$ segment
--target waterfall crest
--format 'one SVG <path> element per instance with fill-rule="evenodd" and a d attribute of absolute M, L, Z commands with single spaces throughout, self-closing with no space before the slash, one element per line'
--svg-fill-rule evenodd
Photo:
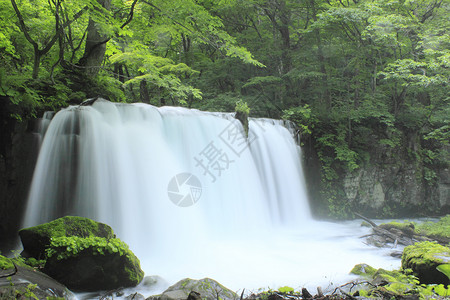
<path fill-rule="evenodd" d="M 282 225 L 296 226 L 310 218 L 309 208 L 304 187 L 299 148 L 287 128 L 279 121 L 264 119 L 251 119 L 248 139 L 244 136 L 241 124 L 229 114 L 215 114 L 175 107 L 158 108 L 143 104 L 119 104 L 98 99 L 92 106 L 72 106 L 57 113 L 49 125 L 43 141 L 32 184 L 24 225 L 29 226 L 49 221 L 64 215 L 76 215 L 85 216 L 111 225 L 119 236 L 137 249 L 143 239 L 158 243 L 171 234 L 179 235 L 187 223 L 190 230 L 207 235 L 252 233 Z M 190 173 L 200 182 L 199 199 L 193 206 L 181 207 L 170 201 L 170 181 L 178 174 Z M 183 196 L 182 186 L 179 182 L 180 188 L 178 195 Z"/>

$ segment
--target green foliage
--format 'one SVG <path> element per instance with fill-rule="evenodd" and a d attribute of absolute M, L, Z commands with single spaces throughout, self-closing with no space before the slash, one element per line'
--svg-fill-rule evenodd
<path fill-rule="evenodd" d="M 118 238 L 107 239 L 100 237 L 88 236 L 90 237 L 67 236 L 52 239 L 49 246 L 46 250 L 46 256 L 49 258 L 56 255 L 58 260 L 66 259 L 71 257 L 75 257 L 81 253 L 81 252 L 89 249 L 93 255 L 103 255 L 106 253 L 117 253 L 121 256 L 129 254 L 129 249 L 127 245 Z"/>
<path fill-rule="evenodd" d="M 305 104 L 304 106 L 300 106 L 288 109 L 283 111 L 283 115 L 282 118 L 286 120 L 290 120 L 296 124 L 300 130 L 300 135 L 310 135 L 315 126 L 317 121 L 318 121 L 312 113 L 312 111 L 309 105 Z"/>
<path fill-rule="evenodd" d="M 434 297 L 440 296 L 444 297 L 450 295 L 450 286 L 445 287 L 443 284 L 420 284 L 419 279 L 412 274 L 412 270 L 408 269 L 402 271 L 392 270 L 394 271 L 389 271 L 382 269 L 375 270 L 375 269 L 369 266 L 365 265 L 366 268 L 370 270 L 370 274 L 364 272 L 360 274 L 352 272 L 353 274 L 361 276 L 366 280 L 384 281 L 386 284 L 375 286 L 372 285 L 367 288 L 365 288 L 358 290 L 360 296 L 371 298 L 377 298 L 380 294 L 385 296 L 389 295 L 392 297 L 406 297 L 409 295 L 417 297 L 420 299 L 434 299 Z M 357 265 L 353 270 L 359 270 L 361 265 Z"/>
<path fill-rule="evenodd" d="M 1 255 L 0 256 L 0 269 L 4 270 L 9 269 L 15 268 L 14 267 L 14 265 L 11 260 Z"/>
<path fill-rule="evenodd" d="M 39 299 L 35 294 L 33 291 L 37 286 L 37 284 L 31 284 L 30 282 L 24 290 L 18 289 L 14 292 L 16 292 L 16 298 L 21 298 L 22 296 L 26 298 L 27 299 L 34 299 L 39 300 Z"/>
<path fill-rule="evenodd" d="M 450 279 L 450 264 L 443 264 L 438 266 L 437 265 L 437 270 L 443 273 L 444 274 Z"/>
<path fill-rule="evenodd" d="M 250 108 L 248 106 L 247 102 L 241 101 L 243 100 L 239 100 L 236 102 L 235 111 L 235 112 L 239 112 L 243 113 L 248 116 L 250 112 Z"/>

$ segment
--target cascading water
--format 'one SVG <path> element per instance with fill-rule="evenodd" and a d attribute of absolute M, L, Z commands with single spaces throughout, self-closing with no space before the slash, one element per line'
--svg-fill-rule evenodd
<path fill-rule="evenodd" d="M 140 259 L 146 275 L 158 274 L 171 283 L 186 277 L 211 277 L 234 289 L 265 287 L 319 285 L 328 284 L 337 277 L 343 278 L 355 263 L 366 262 L 381 267 L 387 267 L 398 263 L 369 250 L 350 234 L 348 225 L 323 223 L 312 220 L 305 191 L 299 148 L 288 130 L 280 121 L 261 119 L 251 120 L 247 139 L 240 123 L 228 114 L 215 114 L 173 107 L 158 108 L 143 104 L 116 104 L 103 100 L 97 100 L 90 106 L 72 106 L 57 113 L 49 125 L 44 137 L 34 175 L 23 226 L 40 224 L 64 215 L 80 215 L 111 225 L 119 238 L 125 241 Z"/>

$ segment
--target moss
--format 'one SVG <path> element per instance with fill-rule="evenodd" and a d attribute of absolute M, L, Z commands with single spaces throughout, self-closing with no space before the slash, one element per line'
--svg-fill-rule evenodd
<path fill-rule="evenodd" d="M 407 221 L 403 222 L 391 221 L 393 222 L 385 223 L 384 223 L 378 226 L 384 229 L 389 230 L 394 228 L 404 232 L 409 232 L 411 235 L 414 234 L 415 226 L 416 225 L 412 222 Z"/>
<path fill-rule="evenodd" d="M 438 222 L 427 222 L 420 224 L 416 225 L 416 230 L 419 234 L 426 235 L 433 238 L 439 238 L 450 239 L 450 215 L 446 215 L 446 216 L 441 218 Z"/>
<path fill-rule="evenodd" d="M 402 267 L 407 266 L 411 263 L 416 263 L 425 264 L 436 263 L 440 264 L 444 262 L 443 256 L 450 257 L 450 250 L 449 248 L 433 242 L 420 242 L 410 246 L 405 247 L 402 257 Z"/>
<path fill-rule="evenodd" d="M 377 270 L 369 265 L 365 264 L 358 264 L 352 269 L 350 273 L 356 275 L 362 276 L 365 277 L 369 276 L 373 276 Z"/>
<path fill-rule="evenodd" d="M 450 295 L 450 285 L 446 288 L 443 284 L 438 285 L 434 284 L 427 285 L 421 284 L 416 276 L 412 275 L 412 270 L 408 269 L 390 271 L 382 269 L 378 269 L 371 276 L 367 276 L 367 273 L 363 273 L 362 276 L 367 280 L 371 281 L 371 285 L 363 286 L 357 291 L 358 295 L 367 298 L 373 298 L 380 299 L 380 295 L 384 299 L 394 298 L 399 299 L 407 298 L 411 295 L 413 299 L 429 299 L 434 297 L 445 296 L 443 297 Z M 364 264 L 355 266 L 356 270 L 359 270 Z"/>
<path fill-rule="evenodd" d="M 406 220 L 403 222 L 399 222 L 395 221 L 378 225 L 382 228 L 387 230 L 396 229 L 400 230 L 404 234 L 409 235 L 407 236 L 420 235 L 425 236 L 434 239 L 438 240 L 442 244 L 444 240 L 446 245 L 450 240 L 450 215 L 448 215 L 435 222 L 427 222 L 421 223 L 411 222 Z"/>
<path fill-rule="evenodd" d="M 45 259 L 45 251 L 49 246 L 51 241 L 60 238 L 74 236 L 85 238 L 96 236 L 108 239 L 114 238 L 115 236 L 111 227 L 105 224 L 96 222 L 87 218 L 72 216 L 66 216 L 44 224 L 20 230 L 19 233 L 24 249 L 24 257 L 32 257 L 39 260 L 41 259 Z"/>
<path fill-rule="evenodd" d="M 433 242 L 423 242 L 405 247 L 402 257 L 402 268 L 405 269 L 409 268 L 413 270 L 414 274 L 424 283 L 441 283 L 448 284 L 448 279 L 445 275 L 436 270 L 439 265 L 447 263 L 450 259 L 450 248 L 441 245 Z"/>
<path fill-rule="evenodd" d="M 145 273 L 141 270 L 139 260 L 132 252 L 126 243 L 116 238 L 109 239 L 91 236 L 86 238 L 75 236 L 71 237 L 61 237 L 53 239 L 46 251 L 47 261 L 43 271 L 54 278 L 71 288 L 78 290 L 91 291 L 99 288 L 106 289 L 111 289 L 121 286 L 135 286 L 141 282 Z M 68 274 L 71 270 L 74 272 L 81 272 L 82 276 Z M 98 282 L 92 283 L 92 278 L 96 278 Z"/>
<path fill-rule="evenodd" d="M 0 256 L 0 269 L 4 270 L 9 269 L 10 269 L 14 268 L 14 264 L 12 263 L 11 259 L 5 257 L 1 255 Z"/>
<path fill-rule="evenodd" d="M 96 222 L 87 218 L 75 216 L 66 216 L 44 224 L 20 230 L 20 232 L 29 231 L 33 232 L 42 236 L 45 236 L 49 238 L 54 238 L 66 236 L 77 236 L 81 237 L 98 236 L 109 238 L 114 238 L 115 236 L 111 227 L 108 226 L 108 225 Z"/>
<path fill-rule="evenodd" d="M 248 137 L 249 127 L 249 123 L 248 119 L 250 111 L 250 109 L 247 104 L 247 103 L 240 100 L 236 102 L 235 113 L 236 111 L 235 118 L 238 120 L 242 123 L 246 136 Z"/>

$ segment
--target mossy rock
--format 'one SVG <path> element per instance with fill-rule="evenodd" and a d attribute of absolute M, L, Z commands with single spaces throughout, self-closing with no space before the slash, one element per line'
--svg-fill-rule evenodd
<path fill-rule="evenodd" d="M 403 222 L 405 223 L 400 222 L 392 221 L 394 222 L 384 223 L 379 225 L 379 227 L 383 229 L 388 230 L 396 229 L 402 235 L 409 236 L 407 237 L 412 237 L 415 233 L 415 226 L 413 223 L 409 222 Z"/>
<path fill-rule="evenodd" d="M 229 289 L 225 287 L 216 281 L 210 278 L 206 278 L 199 280 L 195 280 L 187 278 L 178 282 L 170 287 L 160 296 L 159 300 L 170 300 L 187 299 L 189 295 L 192 291 L 199 293 L 201 299 L 212 300 L 222 299 L 223 300 L 232 300 L 240 298 L 236 293 Z"/>
<path fill-rule="evenodd" d="M 372 277 L 375 273 L 377 270 L 369 265 L 367 264 L 358 264 L 354 266 L 350 273 L 356 275 L 364 277 Z"/>
<path fill-rule="evenodd" d="M 49 257 L 43 270 L 47 274 L 53 278 L 66 285 L 72 290 L 83 291 L 109 290 L 121 287 L 130 287 L 138 285 L 143 279 L 144 273 L 140 267 L 140 263 L 137 257 L 130 251 L 125 243 L 116 238 L 108 240 L 97 237 L 84 238 L 76 237 L 64 237 L 52 241 L 51 247 L 47 251 Z"/>
<path fill-rule="evenodd" d="M 428 284 L 442 284 L 446 285 L 450 284 L 449 278 L 441 272 L 436 269 L 439 265 L 450 263 L 450 248 L 431 242 L 422 242 L 409 246 L 405 247 L 402 257 L 402 269 L 411 269 L 414 275 L 418 277 L 421 283 Z"/>
<path fill-rule="evenodd" d="M 66 216 L 44 224 L 19 230 L 19 235 L 23 245 L 24 250 L 21 256 L 28 257 L 32 257 L 36 259 L 43 259 L 45 255 L 45 250 L 49 245 L 51 240 L 57 238 L 67 236 L 89 237 L 92 236 L 102 237 L 108 239 L 114 238 L 115 236 L 111 227 L 105 224 L 94 221 L 87 218 L 75 216 Z"/>
<path fill-rule="evenodd" d="M 450 241 L 450 215 L 445 215 L 447 216 L 443 217 L 436 222 L 425 222 L 417 225 L 416 228 L 417 233 L 423 235 L 439 240 L 439 241 L 449 243 Z"/>
<path fill-rule="evenodd" d="M 96 222 L 86 218 L 78 217 L 64 217 L 51 222 L 22 230 L 20 234 L 25 252 L 29 258 L 43 259 L 44 265 L 43 272 L 62 283 L 72 290 L 83 291 L 112 290 L 121 287 L 134 287 L 142 281 L 144 273 L 141 269 L 139 260 L 129 249 L 127 245 L 115 236 L 114 232 L 108 225 Z M 32 259 L 28 258 L 27 262 Z"/>

